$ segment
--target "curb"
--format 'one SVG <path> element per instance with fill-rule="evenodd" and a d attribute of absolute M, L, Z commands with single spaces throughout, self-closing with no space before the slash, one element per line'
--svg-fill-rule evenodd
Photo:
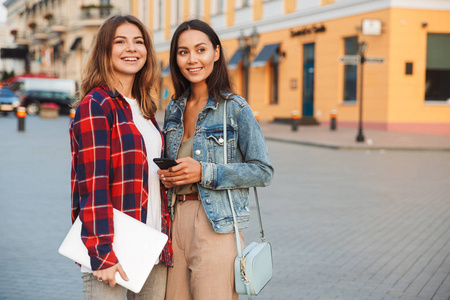
<path fill-rule="evenodd" d="M 446 152 L 450 152 L 450 148 L 434 148 L 412 147 L 395 147 L 389 146 L 383 147 L 361 146 L 350 146 L 346 145 L 342 146 L 315 142 L 299 141 L 284 139 L 269 137 L 265 137 L 266 140 L 269 141 L 279 142 L 293 144 L 329 149 L 336 150 L 360 150 L 368 151 L 366 150 L 381 151 L 433 151 Z"/>

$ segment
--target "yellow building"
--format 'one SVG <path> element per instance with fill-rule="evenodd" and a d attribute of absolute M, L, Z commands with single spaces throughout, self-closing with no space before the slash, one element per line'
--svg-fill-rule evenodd
<path fill-rule="evenodd" d="M 161 85 L 162 107 L 168 102 L 172 93 L 168 63 L 170 38 L 177 25 L 187 19 L 200 18 L 212 25 L 222 40 L 229 63 L 231 77 L 237 92 L 246 97 L 253 110 L 259 114 L 261 120 L 280 121 L 289 120 L 293 111 L 299 111 L 302 123 L 315 123 L 328 124 L 332 110 L 337 110 L 338 126 L 357 126 L 360 116 L 360 103 L 363 103 L 362 118 L 365 128 L 444 134 L 450 135 L 450 47 L 450 1 L 424 0 L 327 0 L 228 0 L 131 0 L 131 12 L 144 20 L 153 33 L 164 76 Z M 364 56 L 364 65 L 360 64 L 360 52 L 362 43 L 367 46 Z M 240 49 L 238 40 L 241 35 L 247 37 L 243 44 Z M 251 45 L 251 34 L 258 39 L 256 45 Z M 245 89 L 248 77 L 248 93 Z"/>

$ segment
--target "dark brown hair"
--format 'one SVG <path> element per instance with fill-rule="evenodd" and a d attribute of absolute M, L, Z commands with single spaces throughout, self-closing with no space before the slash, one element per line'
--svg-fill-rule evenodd
<path fill-rule="evenodd" d="M 119 15 L 114 15 L 106 20 L 100 28 L 97 35 L 87 63 L 83 71 L 80 98 L 73 106 L 77 106 L 82 100 L 92 89 L 101 85 L 106 84 L 114 92 L 115 88 L 112 84 L 117 78 L 113 68 L 111 56 L 113 41 L 116 30 L 120 25 L 128 23 L 137 26 L 142 34 L 147 53 L 147 59 L 142 69 L 137 72 L 133 83 L 132 93 L 139 105 L 144 117 L 151 118 L 156 111 L 156 103 L 151 94 L 152 90 L 156 90 L 156 84 L 159 79 L 159 66 L 156 60 L 156 56 L 148 30 L 142 22 L 135 17 L 130 15 L 123 16 Z"/>
<path fill-rule="evenodd" d="M 174 98 L 180 97 L 190 85 L 190 83 L 182 74 L 177 63 L 177 52 L 179 36 L 186 30 L 197 30 L 202 32 L 207 35 L 215 50 L 219 45 L 220 56 L 218 60 L 214 62 L 213 70 L 209 77 L 206 80 L 208 88 L 208 93 L 213 95 L 216 102 L 226 98 L 222 96 L 222 93 L 233 93 L 230 83 L 227 67 L 227 63 L 224 55 L 222 46 L 219 38 L 209 24 L 197 19 L 186 21 L 179 25 L 172 37 L 170 49 L 170 68 L 172 80 L 175 91 Z"/>

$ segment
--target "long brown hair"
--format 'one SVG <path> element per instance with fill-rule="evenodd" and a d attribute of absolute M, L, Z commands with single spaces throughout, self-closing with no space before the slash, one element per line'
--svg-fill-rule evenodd
<path fill-rule="evenodd" d="M 212 44 L 215 50 L 219 45 L 220 56 L 218 60 L 214 62 L 214 67 L 212 72 L 206 80 L 208 88 L 208 93 L 213 95 L 217 104 L 220 99 L 227 100 L 221 93 L 233 93 L 228 75 L 227 64 L 219 37 L 217 35 L 210 25 L 198 19 L 194 19 L 192 20 L 186 21 L 179 25 L 172 37 L 170 49 L 170 68 L 172 81 L 175 91 L 174 98 L 180 97 L 189 86 L 190 88 L 190 83 L 182 74 L 177 63 L 177 50 L 179 37 L 185 30 L 197 30 L 202 32 L 207 35 Z"/>
<path fill-rule="evenodd" d="M 97 34 L 94 45 L 89 56 L 88 61 L 83 70 L 80 92 L 81 98 L 74 104 L 75 108 L 92 89 L 101 85 L 106 84 L 111 91 L 116 91 L 112 84 L 117 78 L 112 65 L 111 52 L 116 29 L 122 24 L 129 23 L 138 27 L 142 34 L 147 52 L 147 59 L 142 69 L 137 72 L 133 83 L 132 94 L 136 99 L 144 116 L 148 119 L 152 117 L 156 111 L 156 103 L 151 94 L 152 90 L 156 90 L 156 84 L 159 79 L 159 66 L 156 60 L 156 56 L 149 32 L 143 23 L 135 17 L 131 15 L 122 16 L 117 14 L 107 19 L 100 28 Z"/>

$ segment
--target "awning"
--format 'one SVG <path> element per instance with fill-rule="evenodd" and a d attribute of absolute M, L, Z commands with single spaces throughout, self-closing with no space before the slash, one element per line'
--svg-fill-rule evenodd
<path fill-rule="evenodd" d="M 170 75 L 170 64 L 169 64 L 162 70 L 161 75 L 162 77 L 166 77 Z"/>
<path fill-rule="evenodd" d="M 265 45 L 263 48 L 256 57 L 251 64 L 252 67 L 260 67 L 265 66 L 268 60 L 278 51 L 280 44 L 281 43 L 279 43 L 275 44 Z"/>
<path fill-rule="evenodd" d="M 81 37 L 77 37 L 74 41 L 71 47 L 70 46 L 70 50 L 75 50 L 80 43 L 81 43 L 82 39 Z"/>
<path fill-rule="evenodd" d="M 232 70 L 236 69 L 239 64 L 243 58 L 244 54 L 244 51 L 239 49 L 238 48 L 229 61 L 228 64 L 228 69 Z"/>

